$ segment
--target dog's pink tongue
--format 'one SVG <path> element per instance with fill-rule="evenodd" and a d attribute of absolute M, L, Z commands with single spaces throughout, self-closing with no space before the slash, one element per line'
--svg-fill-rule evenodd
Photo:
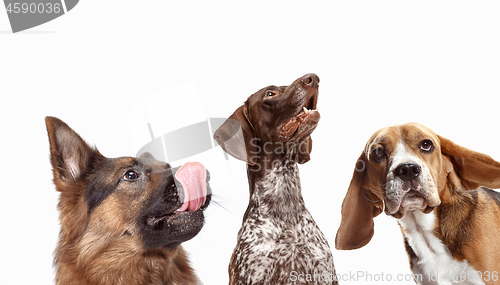
<path fill-rule="evenodd" d="M 195 162 L 188 162 L 179 169 L 175 175 L 175 177 L 181 184 L 184 191 L 184 203 L 177 211 L 195 211 L 199 209 L 205 203 L 206 199 L 207 192 L 206 183 L 206 172 L 205 168 L 201 163 Z"/>

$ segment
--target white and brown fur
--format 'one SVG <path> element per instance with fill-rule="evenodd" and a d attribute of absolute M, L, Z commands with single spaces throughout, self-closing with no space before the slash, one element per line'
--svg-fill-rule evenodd
<path fill-rule="evenodd" d="M 438 135 L 420 124 L 409 123 L 382 129 L 375 133 L 370 139 L 361 155 L 342 206 L 342 220 L 336 238 L 336 248 L 346 250 L 360 248 L 367 244 L 374 234 L 373 219 L 383 211 L 397 219 L 405 239 L 405 245 L 413 273 L 423 277 L 417 283 L 424 284 L 496 284 L 494 276 L 500 274 L 500 244 L 498 240 L 500 233 L 500 193 L 483 187 L 500 188 L 500 164 L 488 156 L 462 147 Z"/>
<path fill-rule="evenodd" d="M 250 199 L 229 265 L 229 285 L 270 284 L 274 285 L 289 284 L 336 284 L 333 258 L 327 240 L 306 208 L 302 197 L 298 164 L 308 162 L 312 144 L 310 135 L 319 121 L 319 113 L 315 111 L 303 111 L 303 107 L 310 109 L 316 108 L 319 78 L 313 74 L 307 74 L 288 86 L 271 86 L 261 89 L 250 97 L 215 133 L 215 138 L 225 151 L 237 158 L 248 162 L 247 168 L 250 193 Z M 295 119 L 302 121 L 299 125 L 295 125 Z"/>

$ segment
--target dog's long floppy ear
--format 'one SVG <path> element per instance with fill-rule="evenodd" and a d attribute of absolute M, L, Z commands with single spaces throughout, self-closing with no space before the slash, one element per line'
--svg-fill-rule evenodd
<path fill-rule="evenodd" d="M 474 190 L 481 186 L 492 188 L 500 188 L 500 163 L 496 161 L 488 155 L 470 150 L 455 143 L 445 138 L 438 135 L 441 145 L 441 151 L 443 155 L 448 158 L 445 162 L 449 178 L 455 188 L 461 190 Z"/>
<path fill-rule="evenodd" d="M 59 191 L 61 191 L 60 186 L 64 187 L 78 180 L 91 169 L 93 163 L 98 159 L 104 158 L 96 149 L 92 148 L 77 134 L 66 124 L 62 121 L 54 117 L 46 117 L 45 119 L 50 145 L 50 158 L 53 169 L 54 181 Z"/>
<path fill-rule="evenodd" d="M 374 217 L 378 216 L 382 211 L 383 207 L 383 202 L 372 193 L 363 187 L 364 181 L 366 177 L 367 169 L 367 163 L 365 154 L 363 152 L 357 161 L 351 182 L 346 195 L 342 204 L 341 213 L 341 223 L 337 232 L 335 243 L 335 247 L 339 250 L 350 250 L 360 248 L 366 245 L 372 239 L 374 232 Z"/>
<path fill-rule="evenodd" d="M 237 109 L 217 130 L 214 134 L 214 138 L 225 152 L 238 159 L 246 162 L 251 165 L 255 165 L 258 153 L 257 148 L 257 143 L 254 139 L 254 130 L 248 118 L 247 102 Z"/>

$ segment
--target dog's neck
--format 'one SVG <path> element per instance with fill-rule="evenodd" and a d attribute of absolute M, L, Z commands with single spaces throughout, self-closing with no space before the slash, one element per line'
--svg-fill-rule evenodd
<path fill-rule="evenodd" d="M 92 254 L 88 250 L 92 251 L 92 247 L 96 242 L 88 244 L 86 248 L 80 248 L 79 244 L 69 250 L 66 254 L 76 256 L 77 262 L 65 260 L 57 255 L 55 265 L 58 272 L 56 278 L 56 285 L 71 284 L 123 284 L 123 280 L 132 280 L 138 284 L 150 284 L 193 285 L 200 284 L 192 269 L 188 263 L 184 249 L 180 246 L 176 249 L 170 249 L 160 248 L 152 250 L 146 250 L 134 251 L 135 244 L 127 240 L 127 236 L 116 237 L 115 243 L 100 245 L 105 247 L 96 254 L 100 254 L 98 258 L 86 258 L 81 255 Z M 105 270 L 100 266 L 96 266 L 95 262 L 107 265 Z M 131 258 L 135 253 L 139 258 Z M 112 252 L 114 254 L 101 254 Z M 110 249 L 121 249 L 112 251 Z"/>
<path fill-rule="evenodd" d="M 445 241 L 436 236 L 436 229 L 439 223 L 438 215 L 435 209 L 427 215 L 418 210 L 407 212 L 404 217 L 398 221 L 408 245 L 407 250 L 414 275 L 419 277 L 422 284 L 450 284 L 459 277 L 466 275 L 468 279 L 456 284 L 484 284 L 478 279 L 477 272 L 466 260 L 462 261 L 455 259 L 447 246 Z"/>
<path fill-rule="evenodd" d="M 262 170 L 255 166 L 248 166 L 248 175 L 250 191 L 250 202 L 247 211 L 247 215 L 251 211 L 257 212 L 261 216 L 266 217 L 270 217 L 277 222 L 281 222 L 285 224 L 291 224 L 298 223 L 306 209 L 302 196 L 298 166 L 296 162 L 292 160 L 286 160 L 282 163 L 270 168 Z"/>

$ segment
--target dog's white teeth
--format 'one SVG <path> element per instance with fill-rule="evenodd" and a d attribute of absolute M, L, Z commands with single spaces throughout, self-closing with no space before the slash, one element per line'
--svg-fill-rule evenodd
<path fill-rule="evenodd" d="M 303 111 L 306 115 L 307 114 L 310 112 L 314 112 L 312 111 L 316 112 L 317 110 L 318 109 L 311 110 L 313 109 L 308 109 L 305 107 L 303 107 Z"/>

